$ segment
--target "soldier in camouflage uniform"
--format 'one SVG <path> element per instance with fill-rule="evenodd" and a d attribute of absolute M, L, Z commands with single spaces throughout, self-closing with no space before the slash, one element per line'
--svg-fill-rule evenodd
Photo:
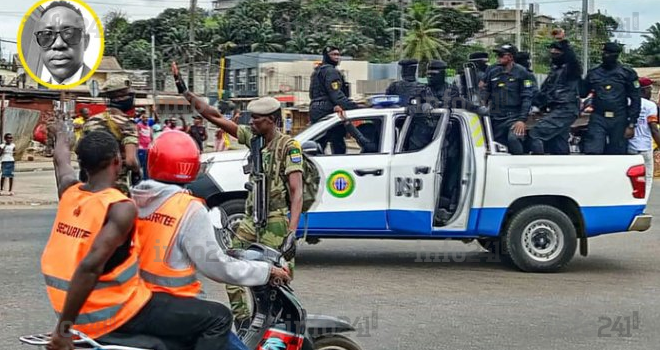
<path fill-rule="evenodd" d="M 92 116 L 88 118 L 83 126 L 83 135 L 96 130 L 104 130 L 111 133 L 117 140 L 120 145 L 120 148 L 123 164 L 122 170 L 116 183 L 116 187 L 129 197 L 129 171 L 131 184 L 135 184 L 141 180 L 140 165 L 137 156 L 137 128 L 131 117 L 125 114 L 132 109 L 134 105 L 134 95 L 123 79 L 111 78 L 102 85 L 102 92 L 109 100 L 106 111 Z M 80 176 L 82 181 L 86 174 L 81 172 Z"/>
<path fill-rule="evenodd" d="M 269 212 L 266 226 L 259 234 L 259 243 L 278 249 L 291 234 L 294 238 L 301 214 L 303 201 L 303 160 L 301 146 L 297 141 L 279 131 L 276 126 L 280 118 L 280 103 L 272 97 L 265 97 L 251 102 L 247 108 L 251 115 L 250 126 L 238 125 L 228 120 L 217 110 L 190 92 L 180 78 L 175 64 L 173 64 L 173 71 L 178 89 L 203 117 L 237 139 L 241 143 L 250 147 L 250 140 L 256 136 L 264 136 L 266 146 L 262 149 L 263 167 L 268 184 L 268 208 Z M 257 233 L 253 224 L 252 209 L 254 193 L 250 191 L 246 205 L 246 216 L 235 233 L 237 237 L 233 243 L 235 248 L 244 247 L 257 240 Z M 232 310 L 237 324 L 244 322 L 250 318 L 249 302 L 246 291 L 241 287 L 227 285 L 227 290 Z M 293 268 L 293 259 L 290 259 L 289 268 Z"/>

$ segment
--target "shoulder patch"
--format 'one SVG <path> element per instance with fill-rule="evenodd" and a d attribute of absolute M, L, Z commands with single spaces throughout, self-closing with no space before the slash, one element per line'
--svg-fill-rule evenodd
<path fill-rule="evenodd" d="M 633 82 L 633 86 L 636 88 L 640 88 L 640 85 L 639 80 L 634 80 Z"/>
<path fill-rule="evenodd" d="M 339 90 L 340 86 L 340 82 L 338 81 L 333 81 L 331 84 L 331 88 L 334 90 Z"/>
<path fill-rule="evenodd" d="M 302 162 L 302 157 L 301 150 L 298 148 L 292 148 L 289 152 L 289 157 L 292 163 L 298 163 Z"/>
<path fill-rule="evenodd" d="M 533 86 L 534 84 L 532 80 L 524 80 L 524 87 L 528 88 Z"/>

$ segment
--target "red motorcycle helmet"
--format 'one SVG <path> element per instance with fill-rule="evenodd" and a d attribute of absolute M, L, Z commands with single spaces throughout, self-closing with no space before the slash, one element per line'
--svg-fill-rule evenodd
<path fill-rule="evenodd" d="M 163 132 L 153 143 L 148 152 L 148 158 L 147 165 L 148 177 L 157 181 L 169 183 L 191 183 L 196 177 L 200 168 L 200 152 L 194 140 L 187 134 L 180 131 L 173 130 Z"/>

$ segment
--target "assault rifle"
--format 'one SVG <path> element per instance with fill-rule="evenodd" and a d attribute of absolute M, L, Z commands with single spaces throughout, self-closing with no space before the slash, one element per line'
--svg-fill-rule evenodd
<path fill-rule="evenodd" d="M 266 176 L 263 167 L 262 150 L 265 145 L 265 140 L 263 136 L 254 136 L 250 142 L 250 152 L 248 165 L 244 167 L 244 174 L 250 174 L 250 182 L 245 184 L 245 188 L 253 194 L 252 216 L 258 243 L 259 243 L 261 234 L 267 223 L 268 213 L 268 186 Z"/>
<path fill-rule="evenodd" d="M 494 138 L 492 130 L 492 126 L 487 107 L 482 105 L 481 99 L 479 95 L 476 64 L 470 62 L 463 65 L 464 70 L 466 91 L 467 96 L 465 97 L 468 107 L 465 109 L 472 110 L 482 118 L 487 141 L 488 148 L 490 152 L 494 152 Z"/>

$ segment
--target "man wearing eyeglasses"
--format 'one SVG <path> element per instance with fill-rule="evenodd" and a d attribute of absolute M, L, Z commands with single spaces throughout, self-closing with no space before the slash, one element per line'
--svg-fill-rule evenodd
<path fill-rule="evenodd" d="M 514 58 L 519 50 L 513 45 L 506 44 L 494 50 L 498 56 L 498 65 L 488 69 L 480 82 L 482 100 L 489 108 L 489 114 L 491 118 L 494 137 L 496 142 L 507 146 L 509 153 L 518 155 L 524 153 L 523 142 L 526 131 L 526 121 L 531 108 L 533 95 L 536 90 L 533 76 L 522 66 L 514 62 Z"/>
<path fill-rule="evenodd" d="M 74 83 L 82 79 L 91 69 L 84 64 L 84 53 L 89 44 L 89 36 L 86 32 L 82 12 L 70 3 L 66 1 L 55 1 L 45 9 L 39 22 L 35 34 L 37 43 L 41 48 L 41 57 L 40 78 L 45 82 L 56 85 L 66 85 Z"/>

